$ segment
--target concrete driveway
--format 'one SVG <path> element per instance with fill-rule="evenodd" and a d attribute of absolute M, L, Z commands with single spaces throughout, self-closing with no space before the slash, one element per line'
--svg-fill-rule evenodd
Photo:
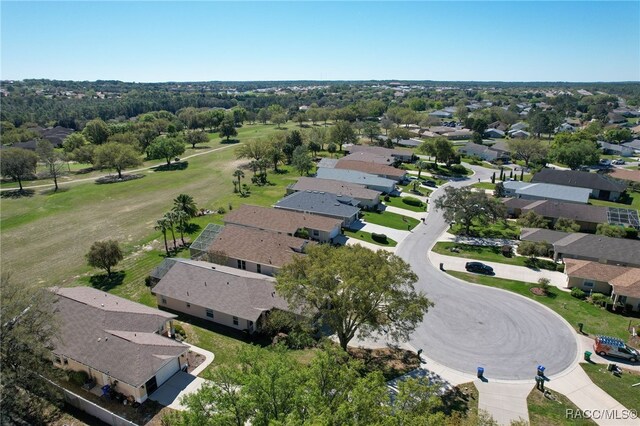
<path fill-rule="evenodd" d="M 563 319 L 549 309 L 522 296 L 492 288 L 464 283 L 440 271 L 428 260 L 428 253 L 438 238 L 447 228 L 440 212 L 432 208 L 424 224 L 419 224 L 403 241 L 397 248 L 396 253 L 411 265 L 413 270 L 419 277 L 416 288 L 424 292 L 435 304 L 412 335 L 409 342 L 415 349 L 423 349 L 426 356 L 435 361 L 458 371 L 473 374 L 478 366 L 485 367 L 485 376 L 491 379 L 531 379 L 538 364 L 545 365 L 549 376 L 563 372 L 575 362 L 578 348 L 573 331 Z M 494 170 L 471 166 L 476 174 L 469 179 L 446 184 L 458 187 L 489 178 Z M 432 194 L 432 201 L 444 192 L 441 188 Z"/>
<path fill-rule="evenodd" d="M 203 384 L 209 381 L 181 371 L 172 376 L 170 379 L 163 384 L 153 393 L 148 397 L 151 399 L 165 406 L 178 410 L 185 410 L 186 408 L 180 402 L 181 398 L 185 395 L 197 392 Z"/>

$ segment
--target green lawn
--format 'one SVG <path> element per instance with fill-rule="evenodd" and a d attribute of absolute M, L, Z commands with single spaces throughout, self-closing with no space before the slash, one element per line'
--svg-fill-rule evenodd
<path fill-rule="evenodd" d="M 372 239 L 371 233 L 363 231 L 357 231 L 345 230 L 344 233 L 345 236 L 356 239 L 381 246 L 394 247 L 397 245 L 397 242 L 390 238 L 387 239 L 388 244 L 384 244 L 379 242 Z"/>
<path fill-rule="evenodd" d="M 408 204 L 403 201 L 404 197 L 394 197 L 390 196 L 388 201 L 384 201 L 384 204 L 390 206 L 403 209 L 409 210 L 415 212 L 425 212 L 426 210 L 427 204 L 423 202 L 421 206 L 416 206 Z"/>
<path fill-rule="evenodd" d="M 632 388 L 631 386 L 640 382 L 640 373 L 629 370 L 625 370 L 621 376 L 617 377 L 606 370 L 606 365 L 592 364 L 580 364 L 585 371 L 594 383 L 619 402 L 627 409 L 632 410 L 640 411 L 640 390 L 638 386 Z"/>
<path fill-rule="evenodd" d="M 445 255 L 507 264 L 518 266 L 530 267 L 534 265 L 538 268 L 555 271 L 557 267 L 556 263 L 550 260 L 542 259 L 535 259 L 535 263 L 532 265 L 532 260 L 527 257 L 519 256 L 506 257 L 502 255 L 501 247 L 479 246 L 469 245 L 450 242 L 437 242 L 433 249 L 434 252 Z M 458 252 L 450 251 L 454 247 L 458 248 Z"/>
<path fill-rule="evenodd" d="M 488 182 L 481 182 L 470 185 L 474 188 L 478 188 L 488 190 L 492 190 L 492 192 L 495 188 L 495 184 Z"/>
<path fill-rule="evenodd" d="M 520 226 L 514 221 L 500 221 L 483 226 L 476 224 L 472 225 L 470 229 L 470 235 L 478 237 L 489 238 L 497 238 L 518 239 L 520 235 Z M 461 235 L 464 230 L 460 224 L 455 224 L 450 227 L 449 232 L 455 235 Z"/>
<path fill-rule="evenodd" d="M 545 397 L 542 392 L 534 388 L 528 396 L 527 401 L 530 424 L 532 426 L 583 426 L 596 424 L 593 420 L 587 419 L 579 419 L 567 418 L 566 410 L 571 409 L 575 413 L 579 409 L 567 397 L 552 390 L 555 401 Z"/>
<path fill-rule="evenodd" d="M 640 209 L 640 192 L 630 191 L 632 190 L 627 190 L 627 194 L 626 197 L 621 198 L 620 202 L 613 202 L 601 200 L 591 199 L 589 200 L 590 204 L 600 206 L 614 207 L 632 209 Z"/>
<path fill-rule="evenodd" d="M 561 291 L 552 287 L 550 291 L 550 296 L 544 297 L 534 295 L 529 289 L 538 285 L 536 284 L 460 272 L 450 271 L 449 274 L 465 281 L 503 289 L 517 293 L 536 301 L 552 309 L 564 318 L 576 329 L 578 323 L 584 323 L 583 331 L 591 335 L 605 334 L 621 338 L 626 341 L 629 336 L 627 329 L 630 318 L 609 312 L 602 308 L 593 305 L 585 301 L 572 297 L 569 293 Z"/>
<path fill-rule="evenodd" d="M 400 230 L 411 230 L 420 222 L 417 219 L 389 212 L 381 212 L 383 213 L 365 211 L 367 212 L 363 212 L 363 219 L 367 222 Z"/>

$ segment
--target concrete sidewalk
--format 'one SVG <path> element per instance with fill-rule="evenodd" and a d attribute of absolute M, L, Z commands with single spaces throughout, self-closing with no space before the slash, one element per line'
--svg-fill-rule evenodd
<path fill-rule="evenodd" d="M 638 425 L 638 418 L 625 420 L 623 418 L 625 414 L 630 414 L 631 412 L 621 404 L 593 383 L 580 365 L 575 365 L 573 369 L 567 374 L 547 382 L 546 387 L 564 395 L 576 405 L 580 410 L 593 413 L 593 420 L 600 425 Z"/>
<path fill-rule="evenodd" d="M 387 205 L 385 203 L 385 210 L 383 211 L 386 211 L 398 214 L 405 216 L 414 218 L 419 220 L 425 217 L 426 217 L 427 212 L 425 211 L 420 212 L 416 212 L 409 210 Z"/>
<path fill-rule="evenodd" d="M 373 251 L 376 251 L 381 249 L 392 253 L 396 253 L 395 252 L 396 247 L 381 246 L 361 240 L 354 238 L 347 237 L 346 240 L 345 245 L 355 245 L 357 244 L 362 246 L 368 248 Z"/>
<path fill-rule="evenodd" d="M 562 272 L 543 270 L 542 269 L 537 271 L 526 267 L 504 264 L 495 262 L 481 261 L 483 263 L 490 266 L 494 269 L 495 277 L 521 281 L 535 283 L 542 277 L 550 279 L 550 284 L 564 291 L 571 291 L 566 288 L 566 275 Z M 438 265 L 443 262 L 445 270 L 449 270 L 466 272 L 465 265 L 467 262 L 474 261 L 474 259 L 442 255 L 431 251 L 429 254 L 429 258 L 433 265 Z"/>
<path fill-rule="evenodd" d="M 479 392 L 478 409 L 488 412 L 496 421 L 499 425 L 508 425 L 515 420 L 522 420 L 529 421 L 527 397 L 535 385 L 528 383 L 501 383 L 476 379 L 474 383 Z"/>
<path fill-rule="evenodd" d="M 215 357 L 213 353 L 201 348 L 190 344 L 186 342 L 182 342 L 188 346 L 189 346 L 190 350 L 205 357 L 205 360 L 197 367 L 193 370 L 190 374 L 194 376 L 197 376 L 209 366 L 213 362 Z"/>
<path fill-rule="evenodd" d="M 361 221 L 361 225 L 355 226 L 353 224 L 351 229 L 355 232 L 359 231 L 363 231 L 371 233 L 375 233 L 384 234 L 395 241 L 399 244 L 412 232 L 405 230 L 400 230 L 379 225 Z"/>

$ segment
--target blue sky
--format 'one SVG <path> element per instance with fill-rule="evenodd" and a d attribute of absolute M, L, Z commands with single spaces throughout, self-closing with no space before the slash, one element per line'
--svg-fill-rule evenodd
<path fill-rule="evenodd" d="M 371 79 L 543 81 L 640 81 L 640 2 L 315 2 L 53 2 L 10 2 L 2 0 L 1 5 L 1 79 L 41 78 L 81 80 L 112 79 L 141 82 L 229 80 L 314 80 Z"/>

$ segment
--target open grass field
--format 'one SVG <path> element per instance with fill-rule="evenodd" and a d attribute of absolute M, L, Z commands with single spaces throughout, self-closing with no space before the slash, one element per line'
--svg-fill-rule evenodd
<path fill-rule="evenodd" d="M 419 222 L 417 219 L 389 212 L 383 212 L 381 213 L 368 211 L 363 213 L 363 220 L 370 223 L 388 227 L 391 228 L 401 230 L 409 230 L 414 228 Z"/>
<path fill-rule="evenodd" d="M 486 261 L 495 262 L 518 266 L 530 267 L 534 266 L 541 269 L 545 269 L 554 271 L 557 270 L 557 264 L 551 260 L 543 259 L 538 259 L 532 260 L 527 257 L 514 255 L 507 257 L 502 254 L 501 247 L 491 246 L 479 246 L 455 243 L 451 242 L 437 242 L 433 248 L 434 252 L 445 255 Z M 456 252 L 450 250 L 455 247 L 459 250 Z"/>
<path fill-rule="evenodd" d="M 614 375 L 606 369 L 606 365 L 598 364 L 587 364 L 581 363 L 580 365 L 585 371 L 594 383 L 619 402 L 625 407 L 630 410 L 640 411 L 640 388 L 631 386 L 640 382 L 640 373 L 629 370 L 625 370 L 620 377 Z"/>
<path fill-rule="evenodd" d="M 572 327 L 577 328 L 577 323 L 584 323 L 584 332 L 590 335 L 609 335 L 621 338 L 626 341 L 630 335 L 627 329 L 630 318 L 609 312 L 599 307 L 573 297 L 568 293 L 551 287 L 549 296 L 536 296 L 529 290 L 534 287 L 538 285 L 520 281 L 504 279 L 452 271 L 449 274 L 465 281 L 506 290 L 525 296 L 550 308 L 563 317 Z"/>
<path fill-rule="evenodd" d="M 566 410 L 571 409 L 575 413 L 579 409 L 565 396 L 554 391 L 552 391 L 555 401 L 545 397 L 542 392 L 534 388 L 528 396 L 527 401 L 531 426 L 583 426 L 596 424 L 593 420 L 587 419 L 579 419 L 567 418 Z"/>

